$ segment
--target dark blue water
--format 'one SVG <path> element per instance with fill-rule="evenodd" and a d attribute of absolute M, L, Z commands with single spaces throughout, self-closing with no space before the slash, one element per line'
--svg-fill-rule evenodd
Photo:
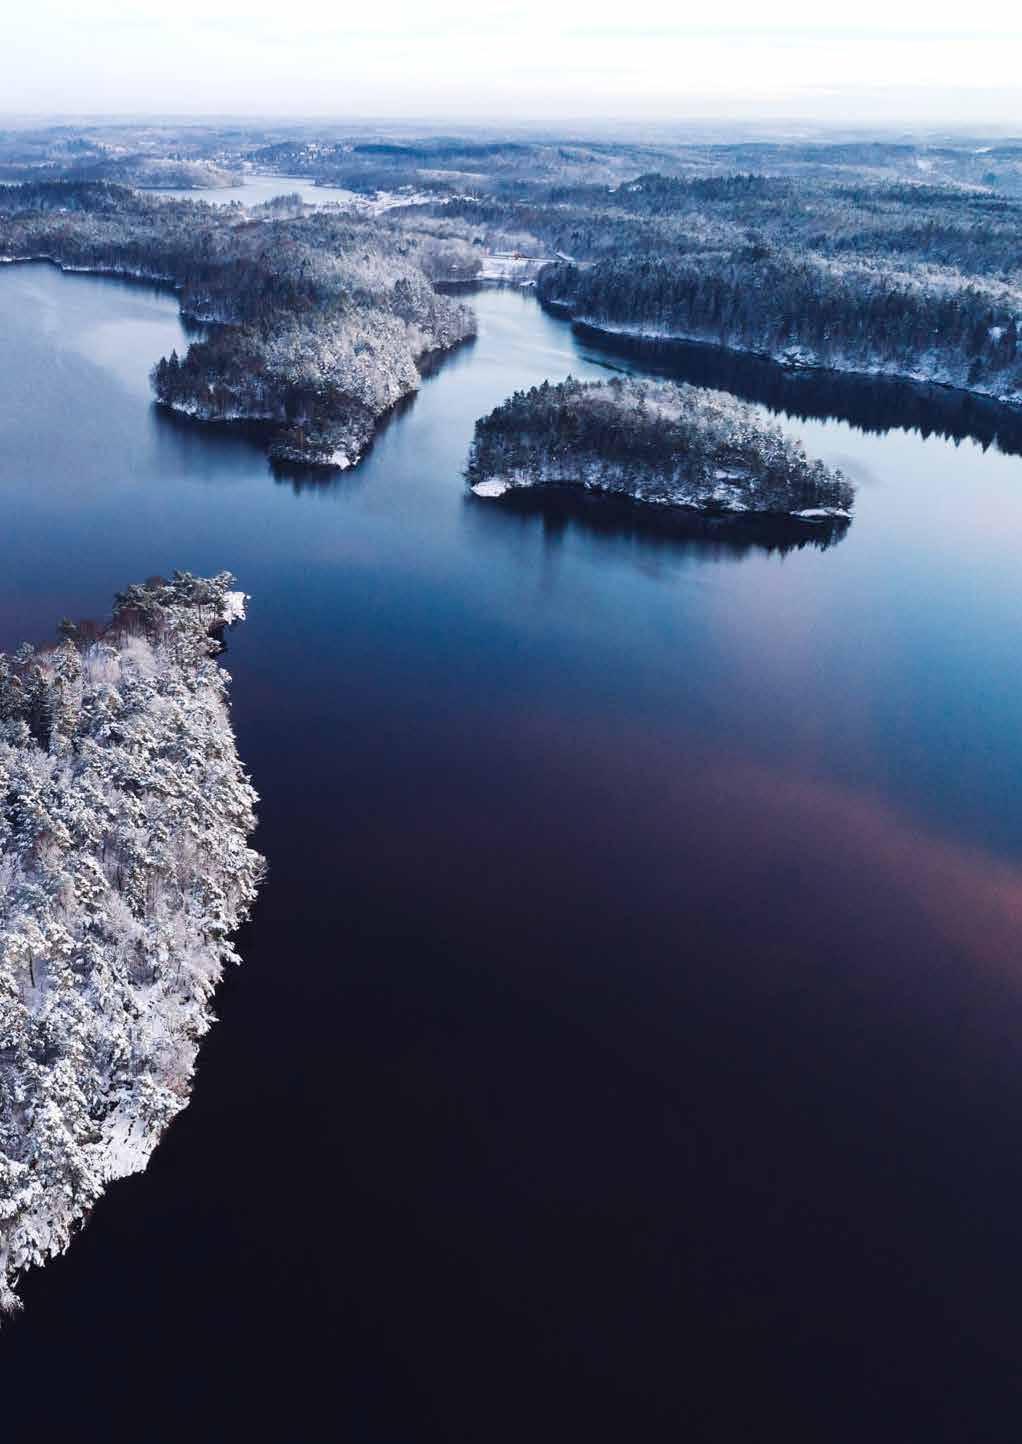
<path fill-rule="evenodd" d="M 275 478 L 254 440 L 168 420 L 150 405 L 145 374 L 154 357 L 185 342 L 172 296 L 34 265 L 0 275 L 0 648 L 48 635 L 57 617 L 102 615 L 119 586 L 158 571 L 232 569 L 253 598 L 250 621 L 229 639 L 238 743 L 262 796 L 258 840 L 271 872 L 203 1054 L 193 1100 L 140 1178 L 115 1186 L 67 1257 L 25 1282 L 26 1315 L 0 1335 L 5 1425 L 12 1439 L 480 1440 L 627 1439 L 1011 1439 L 1022 1398 L 1016 1304 L 1022 1290 L 1022 878 L 1019 546 L 1022 461 L 973 443 L 817 420 L 783 423 L 861 484 L 855 522 L 839 544 L 782 551 L 658 538 L 570 519 L 511 514 L 465 496 L 460 475 L 474 419 L 519 386 L 616 365 L 516 291 L 479 293 L 480 338 L 441 365 L 355 473 L 321 484 Z"/>

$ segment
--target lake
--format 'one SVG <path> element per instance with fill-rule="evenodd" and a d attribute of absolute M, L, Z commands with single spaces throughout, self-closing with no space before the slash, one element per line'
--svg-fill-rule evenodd
<path fill-rule="evenodd" d="M 306 203 L 318 205 L 333 202 L 348 204 L 357 197 L 349 189 L 333 186 L 317 186 L 310 178 L 246 173 L 241 185 L 222 189 L 170 188 L 140 188 L 143 194 L 176 199 L 203 201 L 213 204 L 226 204 L 236 200 L 247 207 L 262 204 L 278 196 L 298 193 Z"/>
<path fill-rule="evenodd" d="M 479 338 L 447 358 L 383 430 L 363 465 L 330 481 L 275 476 L 254 439 L 171 419 L 150 404 L 148 366 L 186 338 L 172 294 L 31 264 L 0 273 L 0 649 L 50 636 L 59 617 L 103 616 L 117 588 L 156 572 L 232 570 L 252 597 L 249 621 L 228 639 L 237 742 L 262 798 L 257 843 L 271 871 L 202 1052 L 193 1098 L 142 1176 L 113 1186 L 69 1255 L 24 1280 L 25 1315 L 0 1333 L 5 1425 L 10 1439 L 474 1440 L 1006 1440 L 1022 1403 L 1016 1306 L 1022 1283 L 1022 862 L 1019 538 L 1022 534 L 1022 460 L 968 439 L 868 427 L 862 404 L 781 424 L 860 484 L 854 523 L 836 545 L 789 550 L 670 539 L 565 516 L 512 513 L 465 495 L 461 474 L 474 420 L 518 387 L 640 364 L 583 341 L 518 290 L 478 292 Z"/>

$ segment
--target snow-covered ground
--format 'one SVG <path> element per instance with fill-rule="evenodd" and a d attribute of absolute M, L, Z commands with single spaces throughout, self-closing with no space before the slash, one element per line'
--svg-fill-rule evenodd
<path fill-rule="evenodd" d="M 541 269 L 554 258 L 548 257 L 529 257 L 509 252 L 489 252 L 483 254 L 481 269 L 477 278 L 482 281 L 494 281 L 522 285 L 527 285 L 533 282 Z"/>

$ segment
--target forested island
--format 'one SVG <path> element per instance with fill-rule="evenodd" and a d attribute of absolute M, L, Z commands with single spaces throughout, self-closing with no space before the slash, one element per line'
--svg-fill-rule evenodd
<path fill-rule="evenodd" d="M 256 896 L 263 861 L 249 846 L 256 797 L 237 755 L 228 714 L 228 676 L 215 659 L 223 629 L 244 616 L 244 598 L 226 572 L 208 580 L 181 573 L 121 592 L 109 625 L 62 623 L 60 644 L 0 657 L 0 1311 L 15 1309 L 17 1276 L 62 1251 L 110 1181 L 143 1169 L 168 1122 L 186 1105 L 200 1039 L 212 1022 L 211 997 L 226 964 L 239 961 L 230 940 Z"/>
<path fill-rule="evenodd" d="M 475 496 L 496 499 L 523 489 L 568 487 L 644 505 L 716 515 L 788 517 L 805 522 L 848 523 L 854 488 L 841 474 L 807 458 L 801 445 L 760 419 L 752 407 L 721 393 L 665 381 L 628 380 L 616 377 L 607 382 L 582 382 L 572 378 L 517 393 L 477 423 L 465 476 Z"/>
<path fill-rule="evenodd" d="M 371 440 L 378 418 L 419 385 L 419 363 L 431 353 L 448 349 L 474 333 L 472 310 L 435 290 L 427 271 L 447 273 L 467 251 L 466 245 L 410 226 L 321 212 L 279 216 L 275 207 L 214 207 L 188 201 L 157 200 L 108 183 L 53 182 L 0 189 L 0 260 L 46 258 L 70 269 L 146 278 L 176 286 L 184 316 L 209 325 L 208 334 L 190 345 L 185 355 L 160 358 L 151 374 L 156 397 L 163 404 L 204 421 L 251 421 L 267 423 L 271 450 L 279 459 L 344 468 L 355 463 Z"/>

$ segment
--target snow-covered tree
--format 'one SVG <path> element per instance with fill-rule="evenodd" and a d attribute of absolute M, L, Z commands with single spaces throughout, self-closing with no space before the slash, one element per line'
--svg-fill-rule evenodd
<path fill-rule="evenodd" d="M 785 436 L 779 428 L 762 420 L 751 406 L 723 393 L 670 382 L 623 379 L 586 383 L 571 379 L 518 392 L 477 423 L 466 474 L 475 495 L 497 498 L 517 489 L 541 486 L 574 486 L 639 502 L 719 514 L 753 514 L 847 521 L 853 499 L 853 488 L 843 475 L 807 458 L 801 444 Z"/>
<path fill-rule="evenodd" d="M 227 573 L 206 579 L 182 573 L 129 588 L 118 596 L 112 620 L 98 637 L 66 625 L 60 645 L 0 656 L 0 1310 L 15 1308 L 17 1275 L 63 1250 L 109 1181 L 143 1168 L 166 1125 L 186 1103 L 199 1041 L 211 1022 L 210 998 L 225 965 L 238 959 L 230 939 L 254 900 L 264 863 L 248 845 L 256 797 L 236 753 L 227 707 L 228 676 L 215 659 L 223 628 L 244 615 L 244 600 Z"/>
<path fill-rule="evenodd" d="M 477 264 L 465 242 L 381 221 L 327 213 L 295 214 L 148 199 L 111 184 L 56 183 L 0 189 L 0 258 L 43 255 L 76 269 L 143 276 L 175 284 L 185 316 L 217 325 L 180 358 L 175 351 L 152 367 L 152 384 L 159 402 L 202 420 L 251 420 L 271 423 L 274 455 L 340 467 L 355 464 L 369 444 L 380 416 L 420 384 L 419 361 L 430 353 L 450 348 L 475 332 L 472 310 L 435 290 L 430 277 L 470 275 Z"/>

